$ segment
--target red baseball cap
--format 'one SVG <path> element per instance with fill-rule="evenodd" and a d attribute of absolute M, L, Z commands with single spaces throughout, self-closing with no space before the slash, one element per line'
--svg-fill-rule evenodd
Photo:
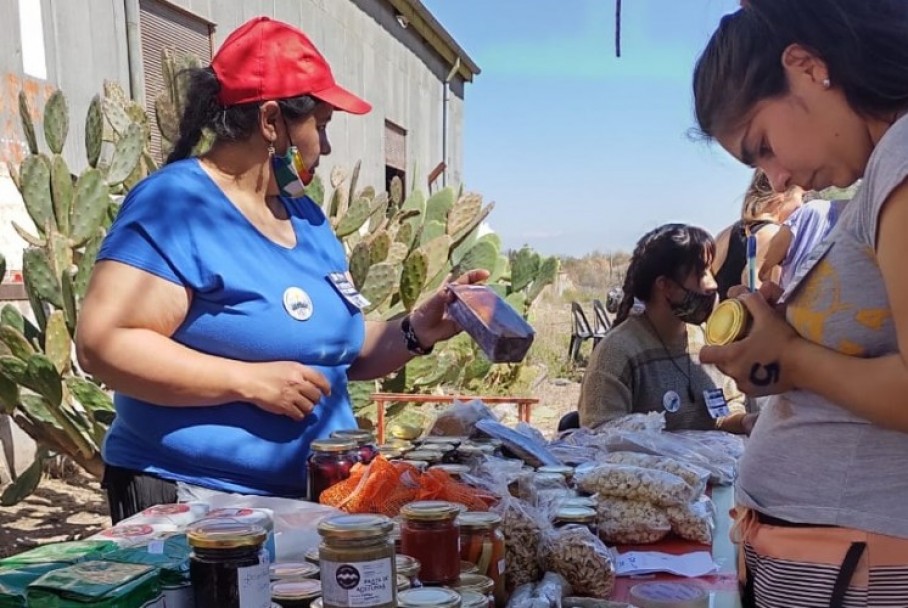
<path fill-rule="evenodd" d="M 248 21 L 229 35 L 213 58 L 211 65 L 220 84 L 218 100 L 223 106 L 228 106 L 259 101 L 274 100 L 310 95 L 340 110 L 355 114 L 365 114 L 371 110 L 370 104 L 335 83 L 329 64 L 304 33 L 291 25 L 262 16 Z"/>

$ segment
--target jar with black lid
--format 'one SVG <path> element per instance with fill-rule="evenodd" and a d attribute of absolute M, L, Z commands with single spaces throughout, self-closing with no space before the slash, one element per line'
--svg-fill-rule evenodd
<path fill-rule="evenodd" d="M 190 576 L 196 608 L 261 608 L 271 605 L 269 559 L 263 548 L 267 533 L 261 526 L 214 520 L 191 526 L 187 531 L 187 540 L 192 550 L 190 558 Z"/>

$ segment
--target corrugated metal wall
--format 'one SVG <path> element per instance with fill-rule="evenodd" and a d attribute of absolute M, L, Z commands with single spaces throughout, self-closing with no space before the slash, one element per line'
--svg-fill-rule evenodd
<path fill-rule="evenodd" d="M 162 72 L 162 51 L 167 48 L 191 53 L 209 62 L 212 56 L 211 39 L 211 27 L 208 22 L 176 9 L 159 0 L 140 0 L 140 28 L 145 90 L 145 104 L 147 113 L 151 116 L 155 114 L 155 99 L 164 91 L 165 85 Z M 163 162 L 162 139 L 158 129 L 151 129 L 151 153 L 158 162 Z"/>

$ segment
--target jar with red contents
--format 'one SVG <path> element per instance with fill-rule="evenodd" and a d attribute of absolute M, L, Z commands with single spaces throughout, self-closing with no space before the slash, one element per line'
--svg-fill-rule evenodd
<path fill-rule="evenodd" d="M 441 501 L 421 501 L 405 505 L 401 510 L 401 552 L 418 560 L 421 565 L 419 578 L 424 585 L 452 585 L 460 578 L 460 531 L 457 519 L 462 507 L 453 503 Z"/>
<path fill-rule="evenodd" d="M 350 439 L 330 439 L 316 440 L 311 443 L 311 452 L 308 462 L 308 499 L 314 502 L 318 502 L 320 494 L 330 487 L 349 478 L 353 465 L 359 461 L 359 456 L 355 453 L 356 443 Z"/>
<path fill-rule="evenodd" d="M 351 429 L 349 430 L 341 430 L 333 432 L 331 437 L 336 438 L 355 441 L 357 445 L 356 451 L 362 464 L 370 464 L 379 452 L 374 436 L 371 432 L 358 429 Z"/>

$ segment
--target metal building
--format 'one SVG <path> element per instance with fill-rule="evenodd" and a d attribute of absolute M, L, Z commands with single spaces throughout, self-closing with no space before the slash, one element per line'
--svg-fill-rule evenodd
<path fill-rule="evenodd" d="M 0 0 L 0 22 L 6 30 L 0 41 L 0 248 L 14 274 L 19 268 L 23 243 L 10 227 L 10 219 L 29 227 L 31 222 L 5 169 L 5 162 L 19 163 L 27 152 L 18 117 L 17 95 L 24 89 L 35 112 L 57 87 L 66 94 L 72 118 L 64 156 L 75 172 L 83 169 L 85 155 L 82 129 L 89 102 L 107 80 L 116 80 L 153 114 L 154 100 L 163 85 L 160 63 L 161 49 L 167 46 L 209 58 L 230 31 L 255 15 L 267 15 L 296 25 L 308 34 L 330 63 L 338 82 L 373 103 L 374 110 L 364 118 L 337 113 L 328 131 L 334 152 L 322 162 L 323 172 L 336 165 L 350 168 L 358 159 L 363 162 L 360 184 L 385 185 L 392 175 L 402 175 L 408 185 L 415 184 L 425 190 L 442 184 L 459 185 L 462 175 L 462 129 L 465 86 L 480 72 L 479 68 L 419 0 Z M 14 276 L 8 276 L 0 293 L 0 300 L 19 296 Z"/>

